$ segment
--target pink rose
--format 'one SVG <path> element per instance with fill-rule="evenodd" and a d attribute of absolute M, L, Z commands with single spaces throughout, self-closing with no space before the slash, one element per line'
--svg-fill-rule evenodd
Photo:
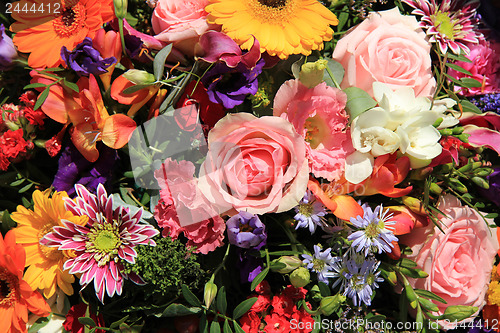
<path fill-rule="evenodd" d="M 307 154 L 311 171 L 316 177 L 323 177 L 330 181 L 339 180 L 343 174 L 346 155 L 351 151 L 347 151 L 350 146 L 350 135 L 347 130 L 348 118 L 345 108 L 347 97 L 345 93 L 338 89 L 328 86 L 323 82 L 312 88 L 307 88 L 297 79 L 287 81 L 282 85 L 276 94 L 274 101 L 273 114 L 288 120 L 293 125 L 295 129 L 306 141 Z"/>
<path fill-rule="evenodd" d="M 481 87 L 465 88 L 461 93 L 466 96 L 472 96 L 500 92 L 500 74 L 498 73 L 500 69 L 500 44 L 493 41 L 480 40 L 479 44 L 469 44 L 470 52 L 466 57 L 473 62 L 470 63 L 457 61 L 456 64 L 472 73 L 472 76 L 461 73 L 452 69 L 449 69 L 448 74 L 457 79 L 466 77 L 475 79 L 483 84 Z M 455 87 L 457 91 L 462 87 Z"/>
<path fill-rule="evenodd" d="M 430 44 L 426 38 L 426 34 L 419 28 L 416 17 L 401 15 L 397 7 L 390 10 L 370 13 L 368 18 L 352 29 L 338 41 L 333 53 L 333 59 L 339 62 L 346 71 L 340 87 L 344 88 L 354 86 L 365 90 L 373 97 L 372 82 L 383 82 L 395 90 L 402 87 L 410 87 L 414 89 L 416 96 L 431 97 L 435 90 L 436 83 L 431 70 Z"/>
<path fill-rule="evenodd" d="M 154 10 L 152 18 L 152 23 L 153 29 L 156 34 L 155 38 L 166 43 L 174 43 L 174 46 L 190 57 L 194 54 L 195 45 L 198 41 L 200 36 L 206 31 L 215 27 L 214 25 L 209 25 L 206 20 L 207 13 L 204 8 L 208 4 L 208 0 L 159 0 Z"/>
<path fill-rule="evenodd" d="M 444 233 L 431 222 L 427 227 L 415 229 L 408 235 L 400 236 L 400 243 L 408 244 L 414 253 L 408 257 L 417 263 L 417 267 L 427 272 L 429 276 L 424 279 L 409 279 L 414 288 L 424 289 L 433 292 L 444 299 L 448 304 L 435 302 L 439 309 L 438 315 L 443 314 L 447 306 L 458 305 L 464 305 L 478 307 L 479 311 L 485 304 L 485 296 L 490 280 L 490 276 L 499 246 L 495 230 L 490 229 L 480 215 L 470 207 L 462 205 L 456 197 L 448 194 L 439 198 L 438 209 L 447 216 L 439 216 Z M 444 321 L 438 321 L 446 329 L 450 329 L 454 326 Z M 471 322 L 473 318 L 464 319 L 464 322 Z M 494 223 L 490 219 L 488 223 Z"/>
<path fill-rule="evenodd" d="M 187 245 L 196 247 L 195 252 L 199 252 L 205 254 L 223 244 L 225 226 L 225 222 L 214 210 L 197 189 L 197 180 L 193 176 L 195 169 L 194 165 L 188 161 L 173 162 L 169 157 L 162 165 L 162 167 L 155 171 L 155 177 L 158 181 L 160 188 L 160 198 L 159 202 L 155 208 L 154 216 L 158 224 L 163 229 L 162 236 L 176 239 L 182 232 L 188 240 Z"/>
<path fill-rule="evenodd" d="M 294 129 L 291 123 L 280 117 L 264 117 L 258 118 L 248 113 L 238 113 L 228 115 L 221 119 L 209 133 L 208 138 L 209 151 L 207 157 L 200 170 L 199 185 L 201 191 L 209 201 L 218 207 L 220 212 L 234 211 L 233 208 L 239 211 L 245 211 L 255 214 L 286 211 L 296 206 L 305 194 L 309 175 L 309 171 L 304 140 Z"/>

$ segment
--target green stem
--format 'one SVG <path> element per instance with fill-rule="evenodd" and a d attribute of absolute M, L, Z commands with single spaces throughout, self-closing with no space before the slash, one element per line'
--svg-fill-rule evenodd
<path fill-rule="evenodd" d="M 223 266 L 224 268 L 225 262 L 229 253 L 230 248 L 230 244 L 228 244 L 226 250 L 226 251 L 223 258 L 221 263 L 216 269 L 212 275 L 211 281 L 212 280 L 213 280 L 218 272 Z"/>

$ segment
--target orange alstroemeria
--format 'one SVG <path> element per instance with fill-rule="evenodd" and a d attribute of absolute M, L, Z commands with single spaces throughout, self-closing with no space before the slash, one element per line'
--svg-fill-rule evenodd
<path fill-rule="evenodd" d="M 316 197 L 319 200 L 336 216 L 341 219 L 349 221 L 352 216 L 354 218 L 363 214 L 363 210 L 353 197 L 345 194 L 344 190 L 338 190 L 338 188 L 334 183 L 321 184 L 315 179 L 310 179 L 308 183 L 308 188 Z"/>
<path fill-rule="evenodd" d="M 389 214 L 392 214 L 391 221 L 397 222 L 393 225 L 391 227 L 393 231 L 394 235 L 398 236 L 410 233 L 414 228 L 424 227 L 428 225 L 429 221 L 427 216 L 414 213 L 414 212 L 405 206 L 389 206 L 384 208 L 389 209 Z M 401 251 L 398 242 L 392 242 L 393 248 L 391 253 L 387 253 L 389 257 L 396 260 L 401 257 Z"/>
<path fill-rule="evenodd" d="M 129 94 L 125 94 L 124 90 L 131 87 L 135 85 L 134 83 L 130 81 L 122 74 L 114 80 L 111 86 L 111 97 L 120 103 L 127 105 L 132 105 L 127 113 L 128 116 L 132 116 L 156 94 L 159 90 L 159 86 L 155 84 L 149 86 L 138 90 Z"/>
<path fill-rule="evenodd" d="M 112 30 L 106 32 L 105 29 L 102 28 L 96 32 L 96 36 L 93 40 L 93 47 L 98 50 L 103 58 L 115 57 L 117 61 L 111 65 L 107 68 L 107 72 L 100 75 L 99 76 L 104 86 L 105 91 L 110 87 L 111 83 L 111 77 L 115 67 L 120 62 L 122 54 L 122 47 L 120 33 Z"/>
<path fill-rule="evenodd" d="M 98 84 L 94 76 L 91 75 L 88 80 L 88 89 L 83 89 L 80 93 L 81 109 L 73 109 L 68 111 L 69 118 L 74 125 L 70 130 L 72 141 L 83 156 L 88 160 L 92 162 L 97 160 L 99 153 L 96 147 L 97 141 L 101 141 L 107 146 L 114 149 L 120 149 L 127 143 L 132 133 L 136 127 L 135 121 L 129 117 L 123 114 L 115 114 L 110 116 L 104 105 Z"/>

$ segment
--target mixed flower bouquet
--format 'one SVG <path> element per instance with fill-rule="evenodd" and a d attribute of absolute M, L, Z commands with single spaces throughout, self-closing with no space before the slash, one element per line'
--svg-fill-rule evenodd
<path fill-rule="evenodd" d="M 497 229 L 500 200 L 500 8 L 498 1 L 456 0 L 349 1 L 345 0 L 22 0 L 4 4 L 0 28 L 0 187 L 0 327 L 2 332 L 431 332 L 443 331 L 500 332 L 500 277 Z"/>

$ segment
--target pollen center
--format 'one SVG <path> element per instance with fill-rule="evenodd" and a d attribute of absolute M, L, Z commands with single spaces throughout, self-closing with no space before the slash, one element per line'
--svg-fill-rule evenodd
<path fill-rule="evenodd" d="M 435 25 L 438 31 L 449 39 L 454 41 L 454 34 L 453 32 L 454 24 L 448 14 L 440 12 L 438 12 L 432 17 L 431 18 L 434 23 L 435 21 Z"/>
<path fill-rule="evenodd" d="M 261 22 L 264 22 L 276 25 L 284 25 L 287 21 L 294 16 L 293 14 L 297 6 L 296 4 L 297 0 L 249 0 L 248 3 L 249 12 L 253 15 L 253 17 Z"/>
<path fill-rule="evenodd" d="M 378 225 L 374 223 L 369 223 L 365 230 L 365 234 L 367 238 L 376 238 L 379 234 L 380 233 Z"/>
<path fill-rule="evenodd" d="M 318 272 L 322 271 L 325 266 L 325 262 L 322 260 L 316 258 L 312 260 L 313 265 L 313 269 Z"/>
<path fill-rule="evenodd" d="M 275 8 L 281 8 L 287 5 L 287 0 L 258 0 L 259 3 L 265 6 Z"/>
<path fill-rule="evenodd" d="M 116 248 L 119 242 L 119 240 L 116 236 L 112 231 L 104 230 L 103 229 L 96 237 L 94 241 L 95 246 L 97 250 L 107 252 L 109 252 Z"/>
<path fill-rule="evenodd" d="M 74 6 L 69 6 L 65 7 L 61 14 L 57 18 L 53 20 L 53 24 L 55 32 L 61 37 L 68 37 L 73 35 L 83 28 L 85 20 L 85 11 L 82 5 L 78 4 Z"/>
<path fill-rule="evenodd" d="M 122 244 L 118 229 L 114 224 L 107 223 L 105 224 L 96 224 L 94 228 L 88 233 L 88 241 L 86 244 L 86 248 L 88 252 L 94 252 L 94 258 L 97 262 L 99 266 L 104 266 L 111 260 L 117 259 L 118 250 Z"/>

